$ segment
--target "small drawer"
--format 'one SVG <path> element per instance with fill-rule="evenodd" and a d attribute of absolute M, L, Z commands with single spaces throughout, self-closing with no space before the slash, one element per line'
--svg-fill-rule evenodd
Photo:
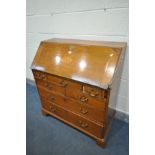
<path fill-rule="evenodd" d="M 70 89 L 82 90 L 82 84 L 75 81 L 70 80 L 56 76 L 47 74 L 49 75 L 47 75 L 47 80 L 51 83 L 53 83 L 61 87 L 67 88 Z"/>
<path fill-rule="evenodd" d="M 56 76 L 48 74 L 47 75 L 47 80 L 51 83 L 53 83 L 59 86 L 60 87 L 66 87 L 68 85 L 67 80 L 66 80 L 63 78 Z"/>
<path fill-rule="evenodd" d="M 89 105 L 93 107 L 98 109 L 103 110 L 105 109 L 105 101 L 103 100 L 98 100 L 94 98 L 91 98 L 87 93 L 76 90 L 68 89 L 66 91 L 66 96 L 70 97 L 74 99 L 78 102 L 85 105 Z"/>
<path fill-rule="evenodd" d="M 68 80 L 67 82 L 68 84 L 66 88 L 72 90 L 77 90 L 82 91 L 82 83 L 71 80 Z"/>
<path fill-rule="evenodd" d="M 47 79 L 47 75 L 45 73 L 38 71 L 34 71 L 33 69 L 33 74 L 35 79 L 40 80 L 46 80 Z"/>
<path fill-rule="evenodd" d="M 40 80 L 36 80 L 36 83 L 38 87 L 42 87 L 47 90 L 53 92 L 57 92 L 59 94 L 65 95 L 65 87 L 63 87 L 59 85 L 57 85 L 53 83 L 46 81 Z"/>
<path fill-rule="evenodd" d="M 88 85 L 84 84 L 82 86 L 82 92 L 83 92 L 89 95 L 90 97 L 95 98 L 101 100 L 105 99 L 104 98 L 105 89 L 104 91 L 103 89 Z"/>
<path fill-rule="evenodd" d="M 81 117 L 80 116 L 68 111 L 53 103 L 48 102 L 44 100 L 42 102 L 43 108 L 47 110 L 56 117 L 58 116 L 58 117 L 63 119 L 65 120 L 74 126 L 76 126 L 83 130 L 88 132 L 100 138 L 104 137 L 103 136 L 103 130 L 104 130 L 103 126 L 98 125 L 92 122 Z"/>

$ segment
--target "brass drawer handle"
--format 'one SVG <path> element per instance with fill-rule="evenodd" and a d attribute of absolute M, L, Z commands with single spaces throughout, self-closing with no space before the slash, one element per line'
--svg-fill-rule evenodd
<path fill-rule="evenodd" d="M 67 82 L 66 84 L 65 81 L 61 81 L 59 84 L 59 86 L 63 87 L 67 86 Z"/>
<path fill-rule="evenodd" d="M 95 97 L 100 94 L 96 91 L 92 89 L 92 90 L 89 91 L 89 95 L 92 97 Z"/>
<path fill-rule="evenodd" d="M 84 96 L 82 96 L 81 98 L 80 96 L 80 101 L 83 102 L 87 102 L 88 100 L 88 98 Z"/>
<path fill-rule="evenodd" d="M 83 114 L 87 114 L 88 112 L 88 110 L 83 110 L 85 109 L 80 108 L 80 112 Z"/>
<path fill-rule="evenodd" d="M 81 127 L 84 128 L 88 127 L 88 124 L 81 121 L 79 121 Z"/>
<path fill-rule="evenodd" d="M 51 112 L 56 112 L 56 108 L 51 106 L 50 109 Z"/>

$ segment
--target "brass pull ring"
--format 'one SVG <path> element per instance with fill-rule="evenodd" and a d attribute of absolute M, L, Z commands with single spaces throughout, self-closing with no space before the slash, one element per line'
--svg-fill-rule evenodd
<path fill-rule="evenodd" d="M 89 95 L 92 97 L 96 97 L 99 93 L 96 91 L 92 89 L 92 90 L 89 91 Z"/>
<path fill-rule="evenodd" d="M 82 96 L 81 98 L 80 96 L 80 101 L 83 102 L 87 102 L 88 100 L 88 98 L 84 96 Z"/>
<path fill-rule="evenodd" d="M 80 112 L 83 114 L 87 114 L 88 112 L 88 110 L 83 110 L 85 109 L 80 108 Z"/>
<path fill-rule="evenodd" d="M 79 121 L 81 127 L 84 128 L 88 127 L 88 124 L 81 121 Z"/>

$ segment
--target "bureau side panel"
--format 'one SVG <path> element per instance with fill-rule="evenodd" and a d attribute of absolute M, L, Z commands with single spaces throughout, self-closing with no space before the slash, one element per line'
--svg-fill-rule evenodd
<path fill-rule="evenodd" d="M 123 67 L 124 59 L 125 51 L 126 47 L 125 46 L 122 50 L 118 64 L 116 69 L 112 83 L 112 85 L 110 87 L 111 91 L 110 91 L 109 106 L 109 110 L 108 114 L 110 115 L 111 113 L 111 109 L 115 110 L 116 109 L 116 105 L 118 94 L 119 89 L 120 85 L 120 81 Z"/>

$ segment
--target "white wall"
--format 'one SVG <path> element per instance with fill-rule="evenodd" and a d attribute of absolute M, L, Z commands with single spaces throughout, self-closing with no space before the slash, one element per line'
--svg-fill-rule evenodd
<path fill-rule="evenodd" d="M 56 38 L 70 38 L 92 40 L 115 41 L 121 41 L 128 42 L 128 0 L 27 0 L 27 62 L 26 66 L 27 66 L 26 74 L 28 79 L 33 79 L 32 73 L 30 69 L 30 66 L 40 42 L 42 40 L 55 37 Z M 121 82 L 117 104 L 117 110 L 128 113 L 128 48 L 127 48 L 122 76 L 121 78 Z"/>

